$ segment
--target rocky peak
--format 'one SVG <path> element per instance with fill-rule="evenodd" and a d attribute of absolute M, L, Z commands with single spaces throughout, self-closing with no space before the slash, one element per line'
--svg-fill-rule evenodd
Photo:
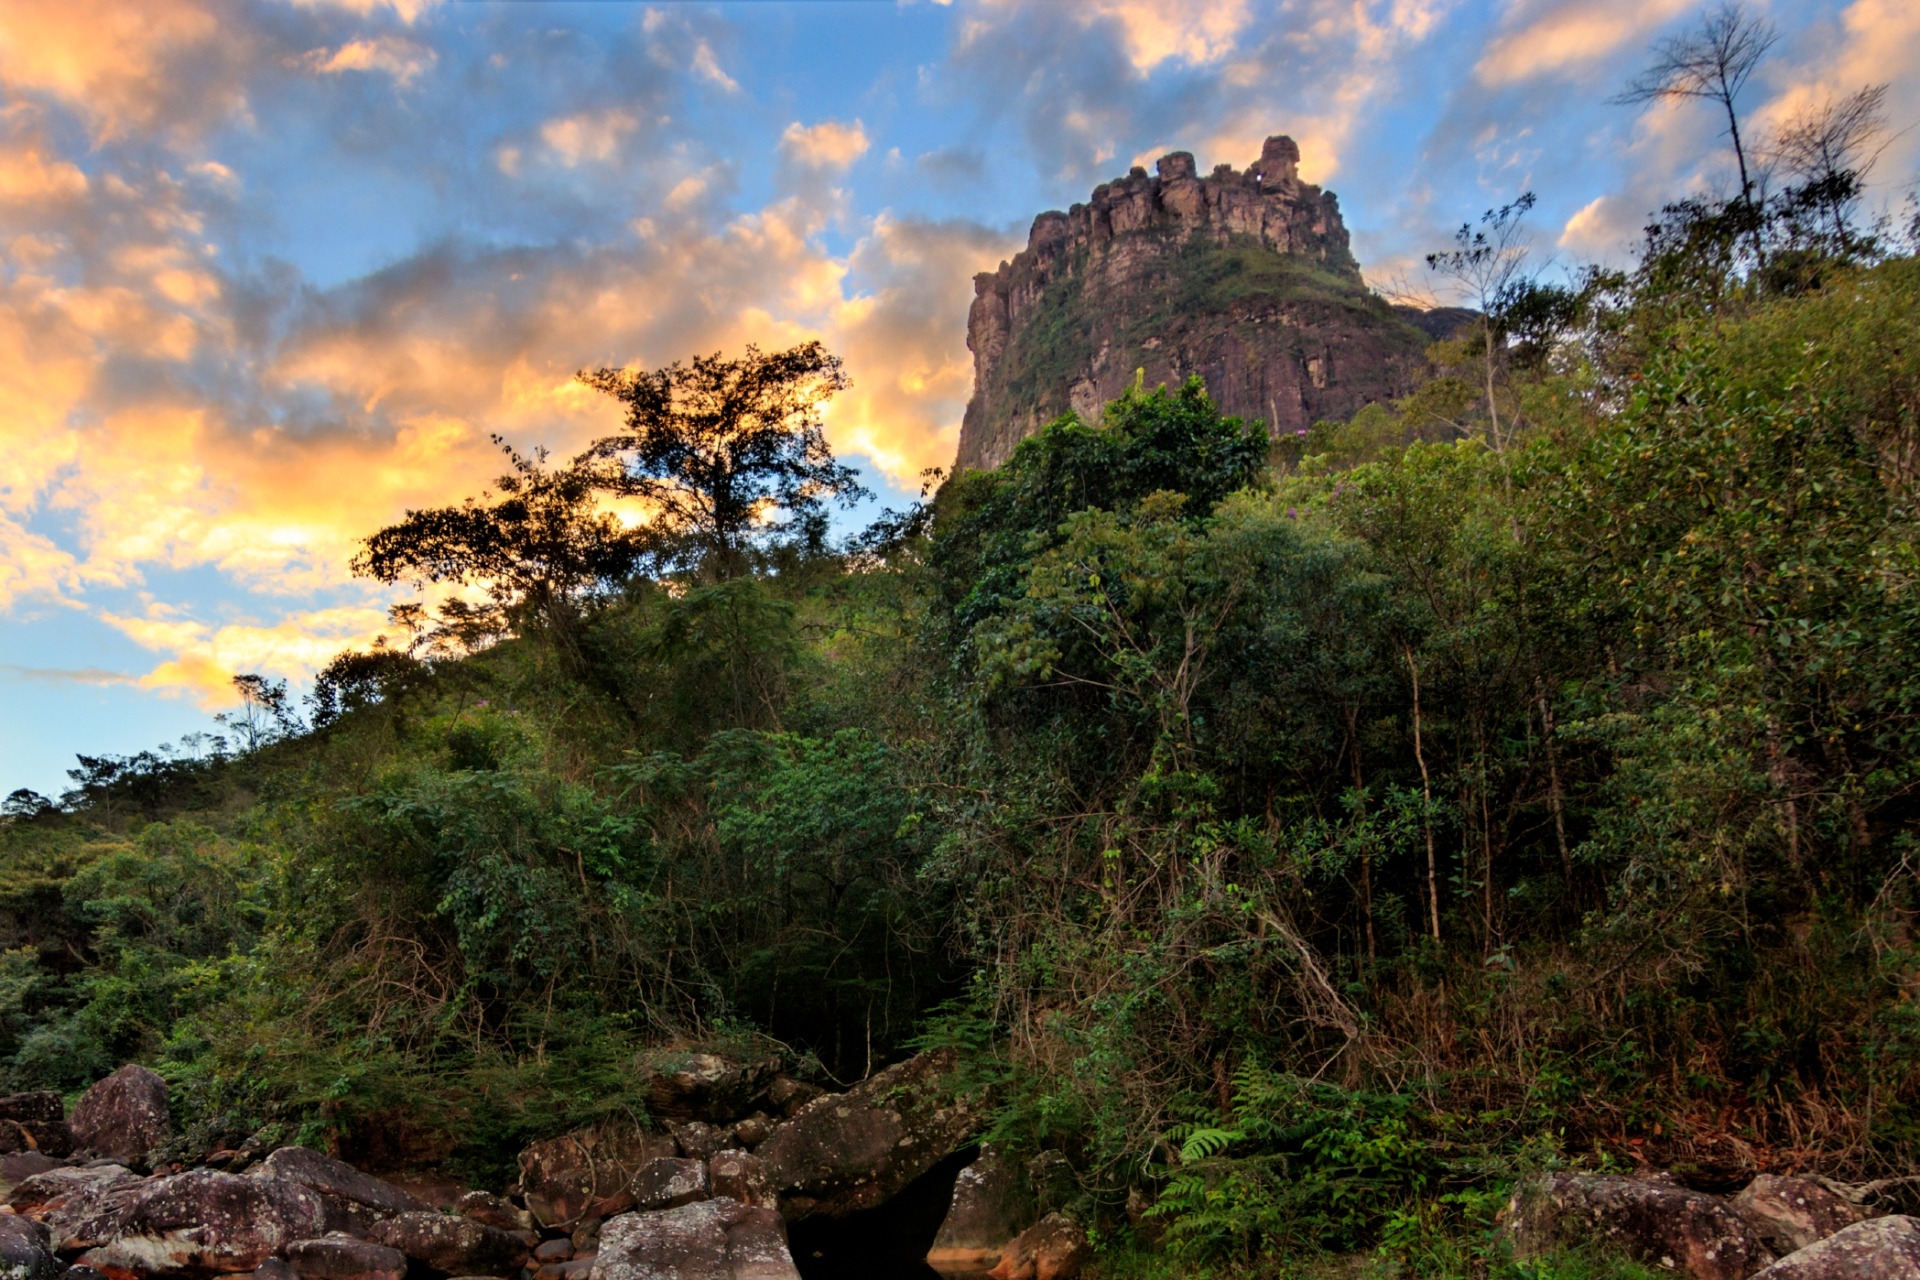
<path fill-rule="evenodd" d="M 1299 179 L 1299 148 L 1291 138 L 1274 135 L 1244 172 L 1223 163 L 1201 178 L 1193 154 L 1177 151 L 1095 188 L 1086 202 L 1035 217 L 1026 248 L 995 271 L 977 274 L 967 333 L 975 365 L 975 389 L 964 419 L 958 468 L 996 467 L 1028 433 L 1069 408 L 1091 418 L 1144 368 L 1150 385 L 1199 373 L 1227 411 L 1265 420 L 1272 431 L 1292 430 L 1408 389 L 1427 338 L 1365 290 L 1335 196 Z"/>

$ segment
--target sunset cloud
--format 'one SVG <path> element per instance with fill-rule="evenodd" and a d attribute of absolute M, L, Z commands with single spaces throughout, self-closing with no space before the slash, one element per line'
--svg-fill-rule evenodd
<path fill-rule="evenodd" d="M 331 50 L 323 49 L 311 51 L 300 62 L 317 74 L 336 75 L 356 71 L 377 71 L 391 76 L 400 85 L 407 86 L 433 67 L 437 59 L 432 50 L 413 41 L 397 37 L 377 37 L 349 41 Z"/>
<path fill-rule="evenodd" d="M 1484 84 L 1496 86 L 1550 73 L 1564 72 L 1603 61 L 1625 47 L 1649 44 L 1649 34 L 1694 6 L 1697 0 L 1562 0 L 1557 4 L 1516 7 L 1508 29 L 1491 43 L 1474 67 L 1475 75 Z"/>
<path fill-rule="evenodd" d="M 797 122 L 788 125 L 781 138 L 781 152 L 789 160 L 811 168 L 843 171 L 866 153 L 870 146 L 870 141 L 862 123 L 856 119 L 851 125 L 831 120 L 807 127 Z"/>

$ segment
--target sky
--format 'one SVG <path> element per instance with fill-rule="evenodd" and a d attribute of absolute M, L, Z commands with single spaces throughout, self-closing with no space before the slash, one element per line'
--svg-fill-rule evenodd
<path fill-rule="evenodd" d="M 335 653 L 379 635 L 397 592 L 350 576 L 356 542 L 407 511 L 479 493 L 502 468 L 491 434 L 565 456 L 618 424 L 617 405 L 573 381 L 576 370 L 823 339 L 855 383 L 828 410 L 829 440 L 893 506 L 916 494 L 922 469 L 951 463 L 972 374 L 964 327 L 974 276 L 1017 251 L 1033 218 L 1173 149 L 1244 168 L 1270 133 L 1298 139 L 1304 177 L 1337 192 L 1367 277 L 1381 287 L 1422 286 L 1422 257 L 1464 220 L 1531 189 L 1537 260 L 1563 267 L 1626 256 L 1647 213 L 1676 195 L 1727 190 L 1731 165 L 1713 112 L 1697 104 L 1608 105 L 1654 40 L 1700 19 L 1695 0 L 793 0 L 714 4 L 460 0 L 0 0 L 0 786 L 59 794 L 75 753 L 126 754 L 209 729 L 239 671 L 301 682 Z M 1909 0 L 1770 0 L 1757 6 L 1783 35 L 1742 102 L 1757 134 L 1824 98 L 1887 82 L 1893 133 L 1875 171 L 1875 199 L 1897 202 L 1920 160 L 1920 7 Z"/>

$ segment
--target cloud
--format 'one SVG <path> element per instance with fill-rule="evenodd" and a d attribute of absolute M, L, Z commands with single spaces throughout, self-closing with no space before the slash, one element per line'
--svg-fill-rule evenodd
<path fill-rule="evenodd" d="M 438 56 L 428 47 L 400 37 L 374 37 L 349 41 L 333 49 L 316 49 L 304 56 L 299 63 L 316 73 L 336 75 L 351 71 L 377 71 L 392 76 L 398 85 L 406 87 L 435 65 Z"/>
<path fill-rule="evenodd" d="M 781 155 L 792 162 L 809 168 L 832 171 L 844 171 L 868 151 L 870 140 L 861 121 L 856 120 L 851 124 L 827 120 L 812 126 L 803 126 L 797 121 L 788 125 L 780 139 Z"/>
<path fill-rule="evenodd" d="M 1250 0 L 1081 0 L 1067 8 L 1082 29 L 1105 24 L 1116 31 L 1134 72 L 1145 73 L 1172 59 L 1199 66 L 1216 62 L 1234 52 L 1238 38 L 1252 20 Z M 983 37 L 1003 15 L 992 11 L 1011 11 L 1020 7 L 1019 0 L 987 0 L 984 14 L 963 27 L 962 43 Z"/>
<path fill-rule="evenodd" d="M 98 138 L 109 139 L 156 127 L 196 126 L 227 114 L 241 103 L 254 46 L 249 25 L 225 20 L 208 5 L 191 0 L 144 0 L 136 5 L 113 0 L 9 0 L 5 22 L 0 22 L 0 80 L 14 92 L 41 95 L 57 100 L 88 120 Z"/>
<path fill-rule="evenodd" d="M 235 675 L 246 673 L 298 680 L 308 679 L 343 649 L 368 646 L 387 626 L 384 611 L 366 607 L 339 607 L 287 613 L 271 624 L 233 623 L 218 625 L 167 616 L 124 616 L 103 612 L 102 619 L 146 649 L 169 656 L 132 682 L 141 688 L 193 699 L 207 710 L 234 705 L 238 700 L 231 683 Z"/>
<path fill-rule="evenodd" d="M 1530 13 L 1524 4 L 1512 11 L 1508 29 L 1491 42 L 1473 69 L 1476 77 L 1483 85 L 1500 86 L 1551 73 L 1565 73 L 1605 60 L 1628 45 L 1644 43 L 1649 32 L 1692 8 L 1696 0 L 1563 0 Z"/>
<path fill-rule="evenodd" d="M 94 686 L 108 686 L 132 684 L 136 679 L 126 674 L 94 667 L 78 668 L 53 668 L 33 667 L 0 662 L 0 671 L 17 679 L 42 684 L 76 684 Z"/>
<path fill-rule="evenodd" d="M 548 150 L 558 162 L 569 168 L 588 163 L 605 163 L 617 157 L 625 139 L 634 133 L 640 123 L 631 111 L 614 109 L 596 112 L 582 113 L 550 121 L 541 127 L 540 135 Z"/>
<path fill-rule="evenodd" d="M 368 17 L 383 10 L 392 12 L 404 23 L 413 24 L 423 14 L 438 6 L 444 0 L 290 0 L 298 7 L 313 9 L 337 9 Z"/>

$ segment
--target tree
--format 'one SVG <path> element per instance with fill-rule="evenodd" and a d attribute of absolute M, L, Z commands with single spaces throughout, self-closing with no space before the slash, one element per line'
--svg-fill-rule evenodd
<path fill-rule="evenodd" d="M 1868 86 L 1844 98 L 1824 100 L 1820 106 L 1806 110 L 1782 129 L 1774 148 L 1784 169 L 1798 180 L 1808 202 L 1819 205 L 1828 218 L 1836 246 L 1848 239 L 1849 212 L 1877 155 L 1866 149 L 1886 127 L 1884 104 L 1887 85 Z"/>
<path fill-rule="evenodd" d="M 853 469 L 837 464 L 824 436 L 820 408 L 849 384 L 840 361 L 815 340 L 783 352 L 765 353 L 750 344 L 742 357 L 699 356 L 652 371 L 605 368 L 577 375 L 581 382 L 618 399 L 625 408 L 624 431 L 597 441 L 588 452 L 592 458 L 616 461 L 621 469 L 608 481 L 619 491 L 654 503 L 662 533 L 682 539 L 687 566 L 720 580 L 739 574 L 751 548 L 824 513 L 825 499 L 849 506 L 867 494 Z M 775 513 L 786 513 L 786 522 L 774 523 Z"/>
<path fill-rule="evenodd" d="M 1729 134 L 1740 176 L 1740 201 L 1751 213 L 1755 184 L 1739 125 L 1737 99 L 1752 73 L 1778 39 L 1777 28 L 1732 0 L 1726 0 L 1689 32 L 1664 39 L 1652 47 L 1650 64 L 1612 101 L 1627 106 L 1674 99 L 1699 99 L 1718 104 L 1726 114 Z M 1756 257 L 1765 258 L 1757 225 L 1751 238 Z"/>
<path fill-rule="evenodd" d="M 216 716 L 216 720 L 234 731 L 247 752 L 251 752 L 271 743 L 297 734 L 303 727 L 291 706 L 287 681 L 244 672 L 233 677 L 232 684 L 242 703 L 240 710 Z"/>
<path fill-rule="evenodd" d="M 1521 220 L 1537 201 L 1533 193 L 1527 191 L 1509 204 L 1482 214 L 1480 230 L 1464 223 L 1455 234 L 1455 247 L 1449 250 L 1426 255 L 1428 268 L 1455 281 L 1465 290 L 1479 314 L 1483 352 L 1484 391 L 1488 407 L 1491 443 L 1497 453 L 1505 450 L 1496 393 L 1496 380 L 1506 336 L 1505 316 L 1510 310 L 1519 315 L 1524 302 L 1529 315 L 1539 300 L 1548 296 L 1523 272 L 1530 247 Z"/>
<path fill-rule="evenodd" d="M 560 467 L 548 467 L 544 450 L 525 458 L 496 437 L 513 468 L 496 481 L 501 496 L 483 495 L 457 506 L 407 512 L 405 519 L 370 536 L 352 563 L 353 572 L 389 584 L 408 581 L 419 587 L 440 582 L 481 586 L 492 604 L 483 610 L 455 601 L 442 608 L 450 624 L 470 639 L 507 633 L 518 619 L 532 619 L 547 629 L 568 661 L 580 660 L 579 613 L 585 596 L 632 573 L 652 548 L 647 529 L 628 529 L 598 506 L 598 493 L 609 485 L 606 469 L 583 457 Z"/>

